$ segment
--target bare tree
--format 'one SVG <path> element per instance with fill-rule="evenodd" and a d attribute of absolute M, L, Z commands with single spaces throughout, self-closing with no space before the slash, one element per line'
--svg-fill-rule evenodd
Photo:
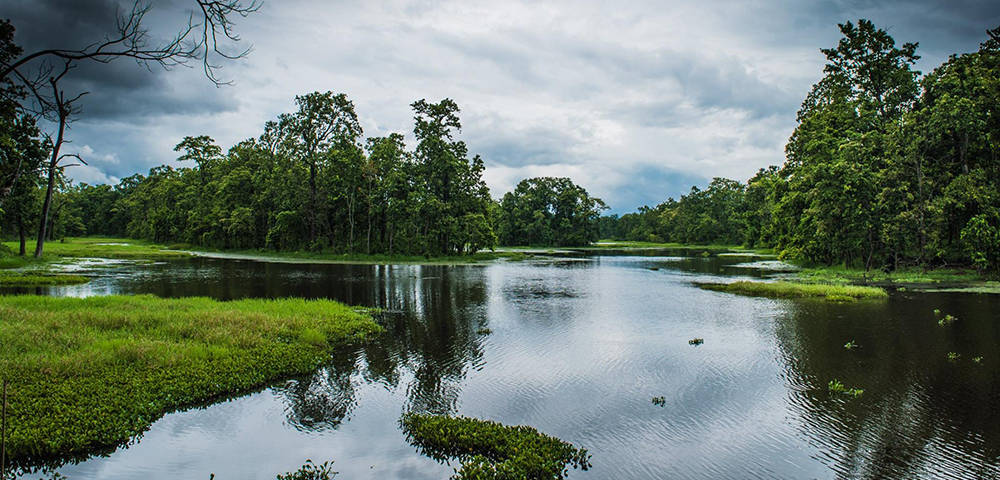
<path fill-rule="evenodd" d="M 238 59 L 250 54 L 251 47 L 232 51 L 232 45 L 242 40 L 235 30 L 235 20 L 258 11 L 261 5 L 258 0 L 194 0 L 198 8 L 188 18 L 187 23 L 170 39 L 162 43 L 150 41 L 150 32 L 144 21 L 152 5 L 141 0 L 135 0 L 130 10 L 116 15 L 116 33 L 81 48 L 39 50 L 16 58 L 0 56 L 0 82 L 17 86 L 19 91 L 30 92 L 31 103 L 25 104 L 18 99 L 4 99 L 18 102 L 21 110 L 49 120 L 56 126 L 55 133 L 46 136 L 52 150 L 46 170 L 48 177 L 46 194 L 41 213 L 35 254 L 38 258 L 43 252 L 52 195 L 57 176 L 66 168 L 77 164 L 61 164 L 69 157 L 85 163 L 79 155 L 62 153 L 67 126 L 80 111 L 77 102 L 87 91 L 69 97 L 58 84 L 78 63 L 88 61 L 108 63 L 121 58 L 128 58 L 149 69 L 155 66 L 167 69 L 177 66 L 190 66 L 199 61 L 206 77 L 217 86 L 231 84 L 218 76 L 219 65 L 214 59 Z M 20 172 L 16 168 L 13 174 L 15 181 Z"/>
<path fill-rule="evenodd" d="M 48 78 L 51 89 L 51 106 L 46 106 L 45 110 L 55 112 L 57 126 L 55 138 L 49 136 L 48 140 L 51 146 L 51 154 L 49 163 L 46 167 L 47 179 L 47 185 L 42 210 L 39 221 L 39 230 L 36 242 L 35 257 L 41 257 L 46 239 L 53 194 L 57 177 L 64 168 L 75 165 L 60 165 L 64 159 L 73 158 L 85 163 L 78 154 L 71 154 L 61 153 L 62 147 L 67 141 L 65 137 L 65 130 L 73 115 L 79 112 L 79 108 L 75 103 L 87 93 L 81 93 L 73 97 L 67 97 L 64 91 L 59 88 L 59 81 L 72 69 L 72 62 L 67 59 L 61 72 Z M 38 95 L 39 102 L 48 100 Z"/>
<path fill-rule="evenodd" d="M 235 17 L 245 17 L 259 10 L 261 4 L 256 0 L 252 0 L 248 3 L 243 0 L 225 0 L 217 1 L 195 0 L 200 17 L 192 13 L 187 23 L 172 39 L 160 44 L 150 44 L 150 35 L 147 26 L 143 22 L 152 5 L 136 0 L 127 14 L 118 14 L 115 34 L 81 48 L 71 49 L 45 49 L 29 53 L 9 62 L 0 62 L 0 77 L 5 79 L 29 67 L 34 63 L 50 59 L 73 62 L 90 60 L 101 63 L 107 63 L 120 58 L 131 58 L 147 68 L 156 65 L 167 69 L 179 65 L 188 65 L 199 60 L 206 75 L 216 86 L 231 83 L 222 81 L 216 75 L 220 66 L 212 62 L 214 56 L 225 59 L 238 59 L 250 54 L 251 47 L 233 52 L 227 51 L 225 44 L 242 40 L 235 30 Z"/>

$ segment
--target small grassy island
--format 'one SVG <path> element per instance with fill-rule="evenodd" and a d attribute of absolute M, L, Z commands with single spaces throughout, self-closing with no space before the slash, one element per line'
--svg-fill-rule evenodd
<path fill-rule="evenodd" d="M 698 287 L 709 290 L 755 296 L 775 298 L 789 298 L 822 297 L 832 301 L 851 301 L 861 299 L 874 299 L 887 298 L 888 294 L 884 289 L 877 287 L 849 285 L 814 284 L 781 281 L 777 282 L 738 281 L 730 283 L 698 283 Z"/>
<path fill-rule="evenodd" d="M 0 369 L 10 384 L 7 455 L 17 463 L 29 463 L 56 456 L 80 454 L 113 447 L 146 430 L 159 416 L 178 408 L 251 389 L 283 377 L 311 372 L 338 346 L 364 340 L 382 329 L 367 315 L 334 301 L 297 299 L 220 301 L 204 298 L 163 299 L 151 296 L 110 296 L 81 299 L 34 296 L 2 296 L 0 304 Z"/>
<path fill-rule="evenodd" d="M 565 478 L 569 467 L 586 470 L 590 467 L 588 450 L 578 448 L 557 438 L 546 435 L 529 426 L 508 426 L 495 422 L 471 418 L 407 413 L 401 420 L 402 428 L 409 441 L 430 457 L 442 461 L 456 458 L 462 462 L 452 479 L 459 480 L 513 479 L 552 480 Z"/>
<path fill-rule="evenodd" d="M 83 284 L 90 281 L 87 277 L 79 275 L 56 274 L 42 273 L 37 274 L 31 273 L 9 272 L 0 272 L 0 287 L 28 287 L 47 286 L 72 285 Z"/>

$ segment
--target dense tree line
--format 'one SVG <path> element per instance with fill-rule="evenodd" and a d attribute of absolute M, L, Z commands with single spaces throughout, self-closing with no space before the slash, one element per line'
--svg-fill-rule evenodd
<path fill-rule="evenodd" d="M 246 140 L 224 152 L 209 136 L 185 137 L 176 147 L 181 161 L 192 165 L 179 168 L 161 165 L 147 174 L 127 177 L 114 187 L 83 185 L 66 188 L 61 197 L 72 215 L 63 215 L 60 233 L 118 235 L 157 241 L 229 248 L 270 248 L 284 250 L 329 250 L 343 252 L 426 254 L 461 254 L 496 245 L 492 219 L 493 204 L 482 177 L 484 166 L 480 156 L 469 157 L 466 145 L 454 136 L 460 126 L 458 106 L 448 98 L 435 104 L 421 100 L 413 103 L 417 148 L 407 151 L 402 134 L 365 138 L 352 102 L 343 94 L 315 92 L 295 98 L 298 109 L 267 123 L 260 137 Z"/>
<path fill-rule="evenodd" d="M 461 126 L 458 106 L 448 98 L 435 104 L 422 100 L 413 103 L 415 148 L 408 151 L 402 134 L 365 138 L 352 102 L 343 94 L 313 92 L 296 98 L 297 110 L 266 123 L 261 136 L 246 140 L 225 151 L 206 135 L 185 137 L 175 148 L 184 167 L 161 166 L 123 179 L 116 185 L 71 185 L 60 175 L 50 211 L 48 234 L 53 238 L 89 235 L 125 236 L 165 243 L 177 243 L 224 248 L 258 248 L 365 253 L 444 255 L 470 253 L 497 245 L 498 231 L 511 244 L 552 245 L 584 245 L 597 239 L 597 219 L 604 204 L 566 178 L 526 179 L 500 202 L 493 201 L 483 180 L 484 162 L 479 156 L 469 156 L 466 144 L 454 137 Z M 44 198 L 43 177 L 38 170 L 23 179 L 24 190 L 4 203 L 9 210 L 0 217 L 0 226 L 8 237 L 16 231 L 24 243 L 25 233 L 35 230 Z M 44 159 L 46 147 L 36 141 L 38 159 Z"/>
<path fill-rule="evenodd" d="M 541 177 L 522 180 L 513 191 L 505 194 L 500 203 L 499 236 L 502 245 L 580 246 L 599 240 L 598 219 L 602 210 L 607 208 L 602 200 L 589 196 L 586 190 L 575 184 L 568 178 Z"/>
<path fill-rule="evenodd" d="M 893 38 L 867 20 L 839 25 L 843 36 L 836 47 L 822 50 L 827 59 L 823 78 L 814 85 L 798 113 L 798 124 L 787 145 L 784 166 L 762 169 L 746 183 L 716 178 L 705 191 L 693 187 L 689 194 L 638 212 L 600 220 L 602 235 L 619 239 L 734 244 L 774 248 L 788 256 L 820 264 L 892 269 L 909 265 L 938 266 L 969 263 L 982 271 L 1000 272 L 1000 32 L 1000 28 L 988 31 L 988 38 L 976 52 L 954 56 L 922 78 L 912 67 L 918 58 L 915 43 L 897 45 Z"/>

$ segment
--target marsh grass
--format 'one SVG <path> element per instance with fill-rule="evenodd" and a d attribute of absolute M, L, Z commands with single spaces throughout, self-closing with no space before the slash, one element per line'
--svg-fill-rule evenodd
<path fill-rule="evenodd" d="M 59 457 L 78 455 L 118 445 L 143 431 L 164 413 L 221 396 L 242 392 L 284 377 L 311 372 L 327 358 L 332 348 L 363 339 L 381 330 L 369 317 L 335 301 L 301 299 L 218 301 L 206 298 L 163 299 L 151 296 L 109 296 L 80 299 L 36 296 L 2 296 L 0 304 L 0 373 L 10 381 L 8 455 L 16 464 L 27 465 Z"/>
<path fill-rule="evenodd" d="M 587 470 L 590 466 L 588 450 L 578 448 L 557 438 L 546 435 L 529 426 L 508 426 L 495 422 L 471 418 L 407 413 L 401 418 L 401 425 L 408 440 L 425 454 L 439 461 L 458 459 L 462 464 L 452 478 L 467 480 L 508 479 L 563 479 L 569 467 Z"/>
<path fill-rule="evenodd" d="M 86 276 L 62 274 L 55 274 L 8 272 L 0 272 L 0 287 L 35 287 L 46 286 L 73 285 L 86 283 L 90 281 Z"/>
<path fill-rule="evenodd" d="M 378 254 L 290 251 L 277 251 L 264 249 L 248 250 L 214 250 L 195 247 L 191 250 L 199 256 L 293 263 L 309 263 L 378 264 L 446 265 L 481 264 L 491 263 L 499 260 L 514 261 L 520 261 L 528 259 L 532 256 L 523 252 L 511 251 L 482 251 L 469 255 L 426 256 L 421 255 Z"/>
<path fill-rule="evenodd" d="M 695 283 L 701 288 L 709 290 L 754 296 L 781 298 L 822 297 L 832 301 L 841 301 L 845 298 L 849 298 L 853 301 L 860 299 L 880 299 L 887 298 L 888 294 L 884 289 L 876 287 L 845 285 L 819 284 L 790 282 L 772 282 L 739 281 L 731 283 Z"/>
<path fill-rule="evenodd" d="M 945 283 L 949 284 L 958 283 L 982 282 L 987 279 L 972 269 L 950 268 L 937 268 L 933 269 L 913 268 L 903 268 L 890 272 L 885 272 L 878 270 L 866 270 L 859 268 L 847 268 L 840 266 L 831 267 L 805 267 L 796 274 L 796 278 L 803 281 L 843 284 L 854 283 L 899 284 L 928 284 Z"/>

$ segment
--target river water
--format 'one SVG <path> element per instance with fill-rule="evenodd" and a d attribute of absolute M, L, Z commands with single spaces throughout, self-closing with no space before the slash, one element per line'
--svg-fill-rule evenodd
<path fill-rule="evenodd" d="M 402 435 L 397 421 L 405 410 L 454 414 L 527 425 L 590 450 L 593 469 L 570 472 L 570 479 L 919 478 L 1000 478 L 1000 294 L 893 292 L 888 300 L 844 304 L 813 300 L 775 300 L 699 290 L 691 282 L 727 280 L 754 273 L 729 267 L 746 259 L 727 257 L 597 256 L 464 266 L 301 265 L 207 258 L 102 270 L 91 284 L 34 291 L 54 295 L 149 294 L 166 296 L 331 298 L 350 304 L 383 308 L 386 334 L 369 345 L 337 353 L 326 367 L 306 377 L 287 380 L 250 394 L 165 416 L 127 447 L 57 469 L 70 479 L 209 479 L 271 479 L 312 459 L 318 463 L 332 459 L 342 479 L 444 479 L 455 468 L 420 455 Z M 829 392 L 827 386 L 832 378 L 865 391 L 859 398 Z M 961 319 L 947 328 L 937 325 L 934 308 Z M 705 340 L 699 347 L 687 343 L 696 336 Z M 853 340 L 860 347 L 849 351 L 843 345 Z M 650 399 L 663 396 L 662 407 Z"/>

